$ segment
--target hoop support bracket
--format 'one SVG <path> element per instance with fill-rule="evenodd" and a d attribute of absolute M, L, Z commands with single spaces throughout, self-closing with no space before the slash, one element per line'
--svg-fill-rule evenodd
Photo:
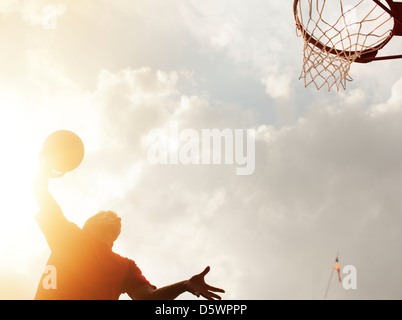
<path fill-rule="evenodd" d="M 386 12 L 392 16 L 395 22 L 393 30 L 393 36 L 402 36 L 402 2 L 395 2 L 392 0 L 386 0 L 392 10 L 389 9 L 383 4 L 378 0 L 371 0 L 374 2 Z M 376 57 L 378 50 L 365 55 L 360 57 L 355 60 L 356 63 L 368 63 L 374 61 L 392 60 L 397 59 L 402 59 L 402 55 L 394 55 L 390 56 Z"/>
<path fill-rule="evenodd" d="M 386 0 L 389 5 L 391 9 L 392 10 L 389 9 L 383 4 L 378 0 L 373 0 L 373 2 L 374 2 L 386 12 L 391 15 L 394 19 L 395 23 L 394 27 L 393 32 L 395 36 L 402 36 L 402 3 L 400 2 L 395 2 L 392 0 Z"/>
<path fill-rule="evenodd" d="M 371 60 L 372 61 L 378 61 L 387 60 L 402 59 L 402 55 L 393 55 L 391 56 L 377 57 Z M 354 61 L 357 62 L 361 62 L 359 61 Z M 362 61 L 363 63 L 365 62 L 363 61 Z"/>

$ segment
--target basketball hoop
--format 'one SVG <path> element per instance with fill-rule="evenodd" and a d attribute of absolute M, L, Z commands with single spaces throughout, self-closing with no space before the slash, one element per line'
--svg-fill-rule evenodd
<path fill-rule="evenodd" d="M 364 63 L 380 60 L 402 58 L 402 55 L 382 57 L 376 57 L 379 50 L 383 48 L 394 36 L 402 36 L 402 3 L 391 0 L 342 0 L 295 0 L 293 8 L 297 31 L 297 35 L 303 38 L 304 42 L 303 55 L 303 68 L 299 79 L 303 79 L 306 87 L 313 83 L 318 90 L 327 85 L 329 92 L 333 86 L 339 91 L 340 87 L 346 90 L 346 83 L 352 80 L 349 74 L 350 67 L 353 62 Z"/>

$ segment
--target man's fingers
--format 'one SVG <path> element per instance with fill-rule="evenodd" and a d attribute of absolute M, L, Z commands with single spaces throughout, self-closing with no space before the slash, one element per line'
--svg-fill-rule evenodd
<path fill-rule="evenodd" d="M 209 296 L 210 296 L 216 299 L 221 300 L 221 297 L 218 295 L 212 292 L 208 292 Z"/>
<path fill-rule="evenodd" d="M 223 289 L 215 287 L 208 285 L 207 286 L 208 290 L 218 292 L 225 293 L 225 291 Z"/>
<path fill-rule="evenodd" d="M 211 292 L 205 291 L 207 292 L 202 292 L 201 294 L 205 299 L 210 300 L 221 300 L 221 297 L 218 295 L 212 292 Z"/>
<path fill-rule="evenodd" d="M 200 275 L 204 276 L 210 271 L 210 267 L 208 265 Z"/>
<path fill-rule="evenodd" d="M 221 297 L 217 294 L 213 293 L 215 292 L 226 293 L 223 289 L 211 286 L 205 283 L 204 278 L 206 274 L 210 271 L 210 267 L 208 266 L 204 269 L 205 270 L 195 277 L 197 278 L 201 275 L 202 279 L 197 279 L 198 281 L 202 281 L 197 285 L 201 285 L 202 289 L 199 293 L 200 295 L 209 300 L 213 300 L 217 299 L 221 300 Z"/>

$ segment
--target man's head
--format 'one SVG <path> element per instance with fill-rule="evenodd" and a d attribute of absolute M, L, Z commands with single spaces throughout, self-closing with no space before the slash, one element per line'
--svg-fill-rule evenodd
<path fill-rule="evenodd" d="M 90 235 L 112 247 L 114 242 L 118 237 L 121 231 L 121 219 L 115 212 L 111 211 L 99 211 L 98 213 L 88 219 L 85 223 L 82 229 Z"/>

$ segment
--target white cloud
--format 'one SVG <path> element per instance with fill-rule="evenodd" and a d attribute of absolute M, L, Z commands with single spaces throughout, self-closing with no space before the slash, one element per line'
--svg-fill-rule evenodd
<path fill-rule="evenodd" d="M 18 0 L 5 0 L 1 2 L 0 7 L 0 12 L 3 14 L 7 14 L 14 10 L 15 10 L 18 4 Z"/>
<path fill-rule="evenodd" d="M 381 260 L 372 261 L 372 255 L 381 255 L 382 260 L 398 263 L 398 258 L 385 248 L 401 241 L 395 227 L 401 222 L 396 213 L 402 206 L 398 193 L 402 159 L 399 145 L 402 132 L 399 125 L 400 111 L 386 111 L 374 115 L 363 105 L 355 107 L 355 101 L 365 101 L 358 91 L 343 96 L 338 103 L 346 108 L 322 105 L 312 109 L 305 117 L 283 128 L 276 128 L 266 125 L 256 127 L 256 172 L 248 177 L 237 177 L 231 166 L 149 166 L 141 139 L 151 128 L 167 126 L 172 119 L 187 128 L 242 127 L 255 122 L 254 115 L 235 106 L 222 105 L 218 108 L 211 107 L 214 102 L 203 96 L 183 96 L 178 88 L 179 79 L 176 72 L 165 72 L 144 68 L 117 72 L 103 71 L 100 75 L 97 88 L 82 107 L 95 110 L 98 116 L 89 120 L 99 130 L 96 137 L 97 149 L 87 145 L 89 151 L 81 168 L 59 181 L 53 188 L 69 218 L 80 224 L 95 210 L 107 208 L 116 210 L 123 218 L 123 233 L 115 249 L 137 260 L 148 278 L 159 286 L 189 275 L 208 264 L 212 266 L 211 280 L 227 290 L 226 298 L 241 299 L 296 298 L 320 298 L 327 281 L 327 271 L 332 267 L 324 263 L 330 254 L 341 251 L 341 263 L 357 264 L 360 290 L 349 294 L 353 299 L 378 297 L 369 289 L 375 287 L 382 297 L 398 297 L 401 293 L 386 286 L 388 282 Z M 370 271 L 383 274 L 383 285 L 373 282 Z M 345 292 L 334 290 L 333 295 L 344 298 Z M 391 266 L 387 266 L 390 275 L 398 272 Z M 74 191 L 78 182 L 83 188 L 79 192 Z M 164 271 L 157 267 L 164 264 Z"/>
<path fill-rule="evenodd" d="M 397 112 L 400 111 L 402 99 L 402 93 L 401 95 L 402 85 L 402 79 L 399 79 L 391 88 L 391 96 L 386 102 L 375 105 L 371 108 L 371 112 L 374 116 L 375 115 L 382 113 L 393 112 L 399 113 Z"/>
<path fill-rule="evenodd" d="M 364 104 L 356 103 L 366 100 L 360 91 L 340 96 L 339 106 L 321 105 L 293 124 L 278 129 L 268 126 L 257 127 L 257 157 L 255 174 L 247 178 L 236 177 L 231 169 L 220 166 L 150 166 L 144 160 L 142 173 L 135 186 L 128 186 L 125 195 L 110 202 L 118 208 L 131 232 L 123 236 L 125 244 L 140 239 L 145 239 L 135 250 L 138 258 L 148 266 L 153 260 L 158 265 L 167 259 L 171 264 L 173 274 L 179 276 L 182 270 L 190 270 L 194 264 L 212 263 L 221 286 L 228 288 L 230 298 L 321 298 L 320 290 L 326 286 L 327 271 L 332 267 L 317 262 L 339 250 L 344 254 L 344 263 L 358 264 L 359 279 L 368 289 L 351 293 L 350 297 L 377 297 L 369 288 L 380 284 L 372 282 L 363 265 L 368 263 L 372 269 L 382 270 L 381 262 L 370 261 L 370 250 L 361 248 L 378 241 L 370 237 L 372 233 L 384 236 L 373 250 L 378 255 L 381 247 L 399 241 L 399 235 L 392 231 L 400 219 L 393 214 L 401 207 L 398 194 L 402 155 L 398 147 L 401 134 L 395 111 L 373 116 Z M 163 108 L 165 116 L 158 125 L 168 124 L 171 118 L 195 129 L 205 126 L 221 125 L 221 110 L 211 108 L 209 101 L 197 96 L 184 98 L 186 108 L 180 110 L 182 99 L 175 88 L 171 88 L 172 95 L 155 95 L 154 99 L 159 103 L 151 113 Z M 131 131 L 129 121 L 117 117 L 112 121 L 117 131 L 107 133 L 112 138 L 135 137 L 146 132 L 145 126 L 141 132 L 126 134 Z M 224 125 L 236 127 L 248 118 L 240 117 L 242 111 L 226 105 Z M 149 267 L 147 271 L 150 277 L 160 284 L 167 280 L 157 267 Z M 131 96 L 118 90 L 118 95 L 100 95 L 117 99 L 106 99 L 111 106 L 123 96 Z M 144 87 L 145 93 L 149 87 L 166 90 L 155 85 L 157 72 L 148 70 L 152 85 Z M 382 297 L 401 295 L 383 285 Z M 254 292 L 249 285 L 255 282 L 267 284 Z M 381 252 L 384 259 L 395 260 L 392 253 Z M 228 274 L 221 273 L 228 265 L 237 269 Z M 134 83 L 141 74 L 133 70 L 130 74 Z M 128 159 L 136 149 L 132 147 L 124 157 Z M 178 109 L 164 109 L 164 105 L 176 105 Z M 129 253 L 134 252 L 134 248 L 126 245 L 125 250 Z M 155 249 L 153 256 L 148 254 L 150 245 Z M 346 293 L 338 290 L 333 293 L 341 297 Z M 128 92 L 142 93 L 133 86 Z M 124 115 L 130 114 L 128 103 Z M 198 256 L 187 261 L 196 251 Z M 140 219 L 141 230 L 135 225 Z M 181 253 L 177 253 L 177 247 L 183 248 Z"/>
<path fill-rule="evenodd" d="M 3 0 L 0 5 L 0 13 L 7 15 L 14 12 L 21 14 L 22 19 L 32 25 L 43 25 L 44 21 L 49 18 L 49 11 L 45 11 L 50 5 L 48 1 L 40 0 L 31 1 L 27 0 Z M 64 15 L 66 11 L 65 5 L 59 3 L 57 4 L 52 4 L 50 14 L 54 15 L 58 18 Z"/>
<path fill-rule="evenodd" d="M 266 78 L 262 79 L 262 83 L 266 86 L 266 91 L 268 95 L 275 99 L 289 99 L 290 95 L 290 85 L 292 81 L 291 75 L 287 74 L 276 74 L 274 75 L 268 75 Z"/>

